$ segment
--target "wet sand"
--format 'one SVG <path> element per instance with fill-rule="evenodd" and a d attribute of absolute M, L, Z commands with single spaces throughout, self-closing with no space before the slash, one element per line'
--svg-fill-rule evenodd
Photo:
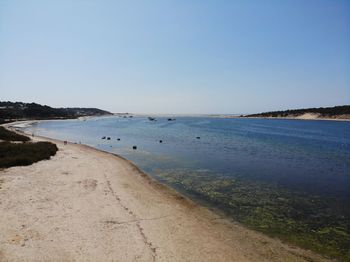
<path fill-rule="evenodd" d="M 43 138 L 34 138 L 34 140 L 54 141 L 60 149 L 51 160 L 41 161 L 30 166 L 9 168 L 0 171 L 0 261 L 182 261 L 295 261 L 326 261 L 309 251 L 290 246 L 234 223 L 180 195 L 175 191 L 153 180 L 128 161 L 120 157 L 82 145 L 72 144 L 65 145 L 60 141 Z"/>

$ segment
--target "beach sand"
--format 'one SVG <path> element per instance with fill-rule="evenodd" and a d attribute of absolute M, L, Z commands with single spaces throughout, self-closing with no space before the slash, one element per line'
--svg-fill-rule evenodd
<path fill-rule="evenodd" d="M 0 261 L 118 261 L 122 262 L 133 261 L 221 261 L 326 261 L 317 255 L 282 243 L 278 240 L 270 238 L 225 219 L 204 207 L 198 205 L 165 186 L 158 183 L 140 171 L 128 161 L 117 156 L 99 151 L 87 146 L 72 144 L 64 145 L 59 141 L 54 141 L 59 146 L 59 151 L 51 160 L 41 161 L 30 166 L 9 168 L 0 171 Z M 50 140 L 45 138 L 34 138 L 34 140 Z"/>
<path fill-rule="evenodd" d="M 317 113 L 305 113 L 301 115 L 290 115 L 283 117 L 282 116 L 276 117 L 268 116 L 270 117 L 258 116 L 249 116 L 246 118 L 265 119 L 277 119 L 284 120 L 282 119 L 291 120 L 311 120 L 330 121 L 350 121 L 350 115 L 347 114 L 334 116 L 333 118 L 329 117 L 324 117 L 321 115 Z"/>

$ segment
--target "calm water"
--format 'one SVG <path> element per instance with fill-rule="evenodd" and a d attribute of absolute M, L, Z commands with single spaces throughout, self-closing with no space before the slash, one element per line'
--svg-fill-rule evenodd
<path fill-rule="evenodd" d="M 235 176 L 277 184 L 300 191 L 317 194 L 324 194 L 350 199 L 350 122 L 281 120 L 247 119 L 227 119 L 191 117 L 181 117 L 173 121 L 167 121 L 167 118 L 159 118 L 152 122 L 145 118 L 137 117 L 131 118 L 107 117 L 84 121 L 76 120 L 42 122 L 32 127 L 31 131 L 36 134 L 90 145 L 100 149 L 119 154 L 134 162 L 143 170 L 154 176 L 161 176 L 162 172 L 169 170 L 183 172 L 209 172 L 218 176 Z M 102 140 L 101 136 L 110 136 L 112 140 Z M 138 150 L 132 150 L 132 145 L 137 145 Z M 163 139 L 163 143 L 158 142 Z"/>

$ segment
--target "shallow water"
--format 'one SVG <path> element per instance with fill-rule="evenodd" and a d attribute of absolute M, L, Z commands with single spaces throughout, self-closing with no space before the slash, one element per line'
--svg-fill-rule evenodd
<path fill-rule="evenodd" d="M 42 122 L 30 128 L 35 134 L 92 145 L 97 148 L 119 154 L 133 161 L 142 169 L 152 174 L 157 173 L 164 169 L 177 169 L 194 171 L 198 170 L 212 172 L 219 176 L 237 176 L 277 183 L 284 186 L 303 191 L 349 198 L 350 194 L 350 122 L 244 119 L 190 118 L 183 117 L 173 121 L 169 121 L 165 118 L 157 118 L 157 122 L 152 122 L 145 118 L 130 118 L 109 117 L 84 121 L 75 120 Z M 112 140 L 102 140 L 101 136 L 110 136 Z M 132 145 L 137 145 L 138 150 L 132 150 Z M 158 142 L 163 139 L 163 143 Z"/>
<path fill-rule="evenodd" d="M 28 128 L 29 133 L 90 145 L 100 149 L 121 155 L 132 161 L 147 173 L 187 194 L 212 206 L 221 209 L 247 225 L 262 231 L 275 234 L 283 238 L 285 233 L 290 234 L 286 238 L 294 242 L 333 256 L 343 257 L 347 254 L 346 247 L 350 241 L 350 122 L 252 119 L 231 119 L 196 117 L 178 117 L 175 122 L 163 117 L 157 117 L 157 121 L 150 121 L 145 117 L 122 118 L 116 116 L 90 119 L 86 121 L 76 120 L 52 121 L 41 122 Z M 305 233 L 305 240 L 293 239 L 292 234 L 300 236 L 300 231 Z M 111 140 L 102 140 L 102 136 L 111 137 Z M 317 245 L 307 243 L 319 241 Z M 315 219 L 320 222 L 315 227 Z M 290 225 L 290 229 L 286 230 L 286 225 Z M 131 149 L 136 144 L 137 150 Z"/>

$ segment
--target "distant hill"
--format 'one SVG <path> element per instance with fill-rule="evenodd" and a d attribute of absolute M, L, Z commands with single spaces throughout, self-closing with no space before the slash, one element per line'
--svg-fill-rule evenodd
<path fill-rule="evenodd" d="M 0 102 L 0 122 L 3 122 L 7 120 L 22 119 L 59 119 L 76 118 L 84 116 L 89 116 L 110 115 L 113 113 L 95 108 L 53 108 L 46 105 L 42 105 L 35 103 L 11 102 Z"/>
<path fill-rule="evenodd" d="M 313 108 L 301 109 L 297 109 L 281 111 L 275 111 L 255 114 L 247 115 L 243 117 L 253 117 L 276 118 L 281 118 L 304 119 L 350 119 L 350 105 L 344 105 L 342 106 Z"/>

